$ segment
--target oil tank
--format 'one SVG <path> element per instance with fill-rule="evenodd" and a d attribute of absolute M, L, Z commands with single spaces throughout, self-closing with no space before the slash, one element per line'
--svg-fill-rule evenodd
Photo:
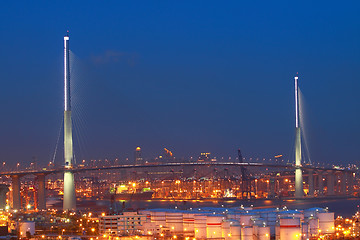
<path fill-rule="evenodd" d="M 260 240 L 270 240 L 270 227 L 268 226 L 258 226 L 257 229 L 257 239 Z"/>
<path fill-rule="evenodd" d="M 317 207 L 312 208 L 306 209 L 302 212 L 304 212 L 304 217 L 307 218 L 311 217 L 315 217 L 318 212 L 326 212 L 326 209 Z"/>
<path fill-rule="evenodd" d="M 241 235 L 241 226 L 239 222 L 237 221 L 230 221 L 230 232 L 231 238 L 229 239 L 234 240 L 239 240 Z"/>
<path fill-rule="evenodd" d="M 207 236 L 206 225 L 207 216 L 203 214 L 196 214 L 194 217 L 194 226 L 195 238 L 198 239 L 204 238 L 204 240 Z"/>
<path fill-rule="evenodd" d="M 184 212 L 183 215 L 183 231 L 186 232 L 194 232 L 194 213 L 190 212 Z"/>
<path fill-rule="evenodd" d="M 255 215 L 254 217 L 251 213 L 244 213 L 246 214 L 241 214 L 239 217 L 239 221 L 241 226 L 250 226 L 252 225 L 252 221 L 251 219 L 255 217 L 259 217 L 259 215 Z"/>
<path fill-rule="evenodd" d="M 318 212 L 316 215 L 319 220 L 319 228 L 321 231 L 321 233 L 325 233 L 330 234 L 335 232 L 334 219 L 334 213 L 332 212 Z"/>
<path fill-rule="evenodd" d="M 159 210 L 157 210 L 151 211 L 151 222 L 154 222 L 157 226 L 161 226 L 162 227 L 166 226 L 166 209 L 161 210 L 160 208 Z"/>
<path fill-rule="evenodd" d="M 221 224 L 222 230 L 222 238 L 226 239 L 224 240 L 229 240 L 231 239 L 230 224 L 231 221 L 235 221 L 237 220 L 228 219 L 224 219 L 222 222 L 222 226 Z"/>
<path fill-rule="evenodd" d="M 239 220 L 241 215 L 244 213 L 233 211 L 232 212 L 228 212 L 226 215 L 228 219 L 234 219 Z"/>
<path fill-rule="evenodd" d="M 303 222 L 302 224 L 301 222 L 301 228 L 302 238 L 305 239 L 309 239 L 309 224 L 307 222 Z"/>
<path fill-rule="evenodd" d="M 285 218 L 280 218 L 280 239 L 293 239 L 291 240 L 301 239 L 301 233 L 300 222 L 301 222 L 300 218 L 284 217 Z"/>
<path fill-rule="evenodd" d="M 242 227 L 241 228 L 241 239 L 244 240 L 253 240 L 253 227 L 251 226 L 244 226 Z"/>
<path fill-rule="evenodd" d="M 275 228 L 277 220 L 277 210 L 274 212 L 272 212 L 268 213 L 267 220 L 267 226 L 271 227 L 270 228 L 270 234 L 271 236 L 275 236 Z"/>
<path fill-rule="evenodd" d="M 277 222 L 277 224 L 275 226 L 275 240 L 280 240 L 280 229 L 279 222 Z"/>
<path fill-rule="evenodd" d="M 309 232 L 310 236 L 317 236 L 319 233 L 319 219 L 315 217 L 309 217 L 308 220 L 309 228 Z"/>
<path fill-rule="evenodd" d="M 304 215 L 303 213 L 296 210 L 283 210 L 285 211 L 281 211 L 277 213 L 278 217 L 278 218 L 289 217 L 296 218 L 300 218 L 302 220 L 304 219 Z"/>
<path fill-rule="evenodd" d="M 222 229 L 221 227 L 223 219 L 224 221 L 224 216 L 219 214 L 213 214 L 215 215 L 211 215 L 207 216 L 206 222 L 207 234 L 207 238 L 221 238 L 222 236 Z"/>
<path fill-rule="evenodd" d="M 183 231 L 183 213 L 179 211 L 170 211 L 165 213 L 166 221 L 166 226 L 169 227 L 170 231 L 176 233 L 184 232 Z"/>

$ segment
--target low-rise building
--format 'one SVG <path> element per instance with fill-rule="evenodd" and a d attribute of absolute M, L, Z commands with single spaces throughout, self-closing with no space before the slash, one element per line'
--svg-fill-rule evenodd
<path fill-rule="evenodd" d="M 101 234 L 105 235 L 109 234 L 110 235 L 122 236 L 126 235 L 130 235 L 143 234 L 144 226 L 147 220 L 147 216 L 139 214 L 136 212 L 125 212 L 120 215 L 107 215 L 99 217 L 99 230 Z"/>

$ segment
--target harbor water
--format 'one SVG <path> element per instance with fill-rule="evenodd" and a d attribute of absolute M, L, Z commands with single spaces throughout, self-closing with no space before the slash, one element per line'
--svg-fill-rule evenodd
<path fill-rule="evenodd" d="M 277 199 L 271 200 L 254 200 L 244 201 L 240 200 L 234 201 L 222 201 L 200 200 L 179 201 L 169 200 L 137 200 L 117 201 L 112 204 L 109 200 L 95 200 L 78 202 L 78 209 L 84 209 L 90 208 L 94 210 L 105 211 L 111 208 L 116 211 L 127 210 L 152 209 L 153 208 L 172 208 L 183 209 L 183 210 L 192 208 L 213 207 L 227 207 L 225 208 L 237 207 L 241 205 L 246 206 L 252 206 L 255 208 L 270 208 L 277 207 L 282 208 L 286 206 L 289 209 L 305 209 L 315 207 L 327 208 L 331 211 L 335 213 L 335 216 L 351 217 L 358 209 L 360 204 L 360 198 L 348 198 L 344 199 L 334 198 L 320 198 L 318 199 L 288 200 L 281 200 Z"/>

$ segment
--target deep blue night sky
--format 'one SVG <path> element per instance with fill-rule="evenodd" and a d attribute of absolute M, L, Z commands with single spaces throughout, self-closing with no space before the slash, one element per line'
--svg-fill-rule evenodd
<path fill-rule="evenodd" d="M 35 4 L 31 1 L 5 1 L 0 9 L 1 50 L 0 67 L 1 74 L 0 105 L 2 112 L 0 120 L 0 161 L 29 163 L 35 157 L 39 163 L 47 163 L 53 155 L 62 119 L 63 95 L 63 35 L 70 29 L 70 47 L 76 56 L 72 78 L 74 82 L 74 122 L 79 138 L 76 149 L 77 159 L 132 158 L 135 147 L 141 145 L 144 156 L 148 158 L 161 154 L 163 146 L 169 148 L 179 157 L 197 156 L 201 151 L 211 151 L 215 157 L 235 157 L 237 148 L 241 147 L 244 157 L 270 158 L 280 153 L 291 159 L 294 140 L 294 112 L 293 77 L 298 72 L 306 106 L 306 131 L 312 160 L 316 162 L 347 163 L 360 161 L 360 108 L 359 81 L 360 51 L 360 3 L 356 1 L 346 3 L 335 1 L 246 1 L 183 1 L 179 2 L 147 1 L 126 3 L 118 1 L 43 1 Z M 56 161 L 62 161 L 60 154 Z"/>

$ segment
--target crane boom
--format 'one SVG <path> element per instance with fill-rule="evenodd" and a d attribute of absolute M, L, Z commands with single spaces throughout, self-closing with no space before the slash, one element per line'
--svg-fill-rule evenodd
<path fill-rule="evenodd" d="M 244 197 L 244 193 L 245 193 L 245 197 L 247 198 L 251 197 L 251 180 L 248 173 L 247 168 L 241 165 L 240 170 L 241 168 L 241 173 L 242 191 L 242 197 Z M 240 148 L 238 150 L 239 163 L 243 163 L 243 159 L 242 154 Z"/>
<path fill-rule="evenodd" d="M 248 178 L 247 169 L 243 166 L 239 167 L 241 168 L 241 175 L 242 173 L 241 177 L 242 181 L 247 180 Z M 241 152 L 240 148 L 239 150 L 238 148 L 238 153 L 239 163 L 243 163 L 243 158 Z"/>

